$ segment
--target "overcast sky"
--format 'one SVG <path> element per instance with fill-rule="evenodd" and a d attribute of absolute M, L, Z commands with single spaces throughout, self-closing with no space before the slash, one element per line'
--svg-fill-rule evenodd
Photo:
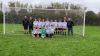
<path fill-rule="evenodd" d="M 82 4 L 80 5 L 84 6 L 88 8 L 88 10 L 92 10 L 97 13 L 98 12 L 100 12 L 100 0 L 18 0 L 18 1 L 23 2 L 27 3 L 26 2 L 34 4 L 39 4 L 37 3 L 46 4 L 53 2 L 60 2 L 60 3 L 64 2 L 68 2 L 78 4 Z M 3 1 L 6 5 L 8 1 L 17 1 L 15 0 L 0 0 L 1 1 Z"/>

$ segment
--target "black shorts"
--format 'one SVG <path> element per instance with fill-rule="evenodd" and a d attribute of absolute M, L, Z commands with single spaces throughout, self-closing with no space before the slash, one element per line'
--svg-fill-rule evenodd
<path fill-rule="evenodd" d="M 62 28 L 58 28 L 58 30 L 62 30 Z"/>
<path fill-rule="evenodd" d="M 49 34 L 46 34 L 46 37 L 49 37 Z"/>
<path fill-rule="evenodd" d="M 41 33 L 39 33 L 39 37 L 41 37 Z"/>
<path fill-rule="evenodd" d="M 27 30 L 28 28 L 28 26 L 24 26 L 24 30 Z"/>
<path fill-rule="evenodd" d="M 63 28 L 61 29 L 65 30 L 67 29 Z"/>
<path fill-rule="evenodd" d="M 38 34 L 34 34 L 34 35 L 36 38 Z"/>
<path fill-rule="evenodd" d="M 59 30 L 57 29 L 59 28 L 55 28 L 55 31 Z"/>

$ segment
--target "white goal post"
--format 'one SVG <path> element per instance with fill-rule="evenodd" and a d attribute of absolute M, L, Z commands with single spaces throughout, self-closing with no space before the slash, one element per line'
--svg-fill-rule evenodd
<path fill-rule="evenodd" d="M 85 20 L 86 12 L 85 14 L 86 10 L 87 9 L 82 9 L 78 10 L 74 9 L 76 10 L 70 9 L 71 10 L 67 9 L 50 9 L 38 8 L 26 8 L 14 7 L 4 7 L 4 5 L 2 6 L 3 18 L 3 33 L 5 36 L 6 32 L 6 10 L 9 9 L 19 9 L 32 10 L 40 10 L 51 11 L 55 11 L 53 10 L 57 11 L 55 10 L 60 11 L 65 11 L 67 17 L 67 12 L 73 10 L 71 11 L 82 11 L 83 13 L 83 19 L 82 32 L 81 34 L 84 38 L 85 34 Z M 42 13 L 42 12 L 41 11 L 41 13 Z M 78 12 L 76 12 L 76 13 L 77 13 Z M 78 28 L 78 30 L 79 30 L 79 29 Z"/>

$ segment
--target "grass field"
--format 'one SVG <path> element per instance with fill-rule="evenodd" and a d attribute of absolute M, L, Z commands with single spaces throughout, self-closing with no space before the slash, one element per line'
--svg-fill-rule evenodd
<path fill-rule="evenodd" d="M 21 35 L 23 34 L 23 28 L 22 24 L 6 24 L 5 27 L 6 34 Z M 82 35 L 83 30 L 82 32 L 83 29 L 83 26 L 74 26 L 74 33 L 81 35 Z M 4 32 L 3 31 L 3 27 L 4 26 L 0 25 L 1 28 L 0 31 L 1 29 L 0 33 Z"/>
<path fill-rule="evenodd" d="M 32 36 L 30 35 L 4 35 L 0 34 L 0 56 L 99 56 L 100 54 L 100 48 L 99 50 L 100 44 L 100 27 L 98 26 L 86 26 L 86 33 L 85 37 L 80 36 L 76 35 L 72 36 L 54 36 L 54 38 L 50 39 L 52 38 L 43 38 L 45 39 L 39 38 L 32 38 Z M 2 28 L 1 24 L 0 27 L 1 29 Z M 0 30 L 1 31 L 3 29 Z"/>

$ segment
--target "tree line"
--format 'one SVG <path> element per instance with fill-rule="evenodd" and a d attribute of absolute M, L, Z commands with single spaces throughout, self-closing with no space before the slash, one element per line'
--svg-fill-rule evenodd
<path fill-rule="evenodd" d="M 62 19 L 65 15 L 66 17 L 66 12 L 68 13 L 68 16 L 73 17 L 73 20 L 80 20 L 77 18 L 81 18 L 83 15 L 80 15 L 80 12 L 82 14 L 83 12 L 82 11 L 74 12 L 71 13 L 71 11 L 61 11 L 54 10 L 50 11 L 43 10 L 33 9 L 35 10 L 28 9 L 30 10 L 26 9 L 10 9 L 9 12 L 6 13 L 6 22 L 7 20 L 9 24 L 9 22 L 16 23 L 21 23 L 21 21 L 25 15 L 30 16 L 32 16 L 36 18 L 39 17 L 43 18 L 58 19 Z M 48 6 L 46 6 L 46 7 L 40 4 L 38 5 L 34 5 L 34 7 L 31 3 L 30 5 L 27 3 L 24 4 L 19 2 L 16 2 L 16 5 L 15 4 L 14 2 L 9 2 L 9 5 L 7 6 L 11 7 L 15 7 L 16 6 L 16 7 L 27 8 L 27 7 L 31 8 L 35 7 L 33 8 L 38 8 L 53 9 L 68 9 L 68 4 L 70 3 L 61 3 L 55 2 L 57 3 L 52 3 Z M 86 14 L 86 25 L 100 25 L 100 21 L 99 23 L 100 19 L 100 12 L 97 14 L 92 11 L 87 11 Z M 0 23 L 4 22 L 3 21 L 3 15 L 1 10 L 2 8 L 2 3 L 0 3 Z M 78 9 L 76 10 L 82 9 L 80 5 L 77 5 L 71 4 L 70 8 L 71 6 L 71 9 Z M 15 22 L 12 22 L 13 21 Z"/>

